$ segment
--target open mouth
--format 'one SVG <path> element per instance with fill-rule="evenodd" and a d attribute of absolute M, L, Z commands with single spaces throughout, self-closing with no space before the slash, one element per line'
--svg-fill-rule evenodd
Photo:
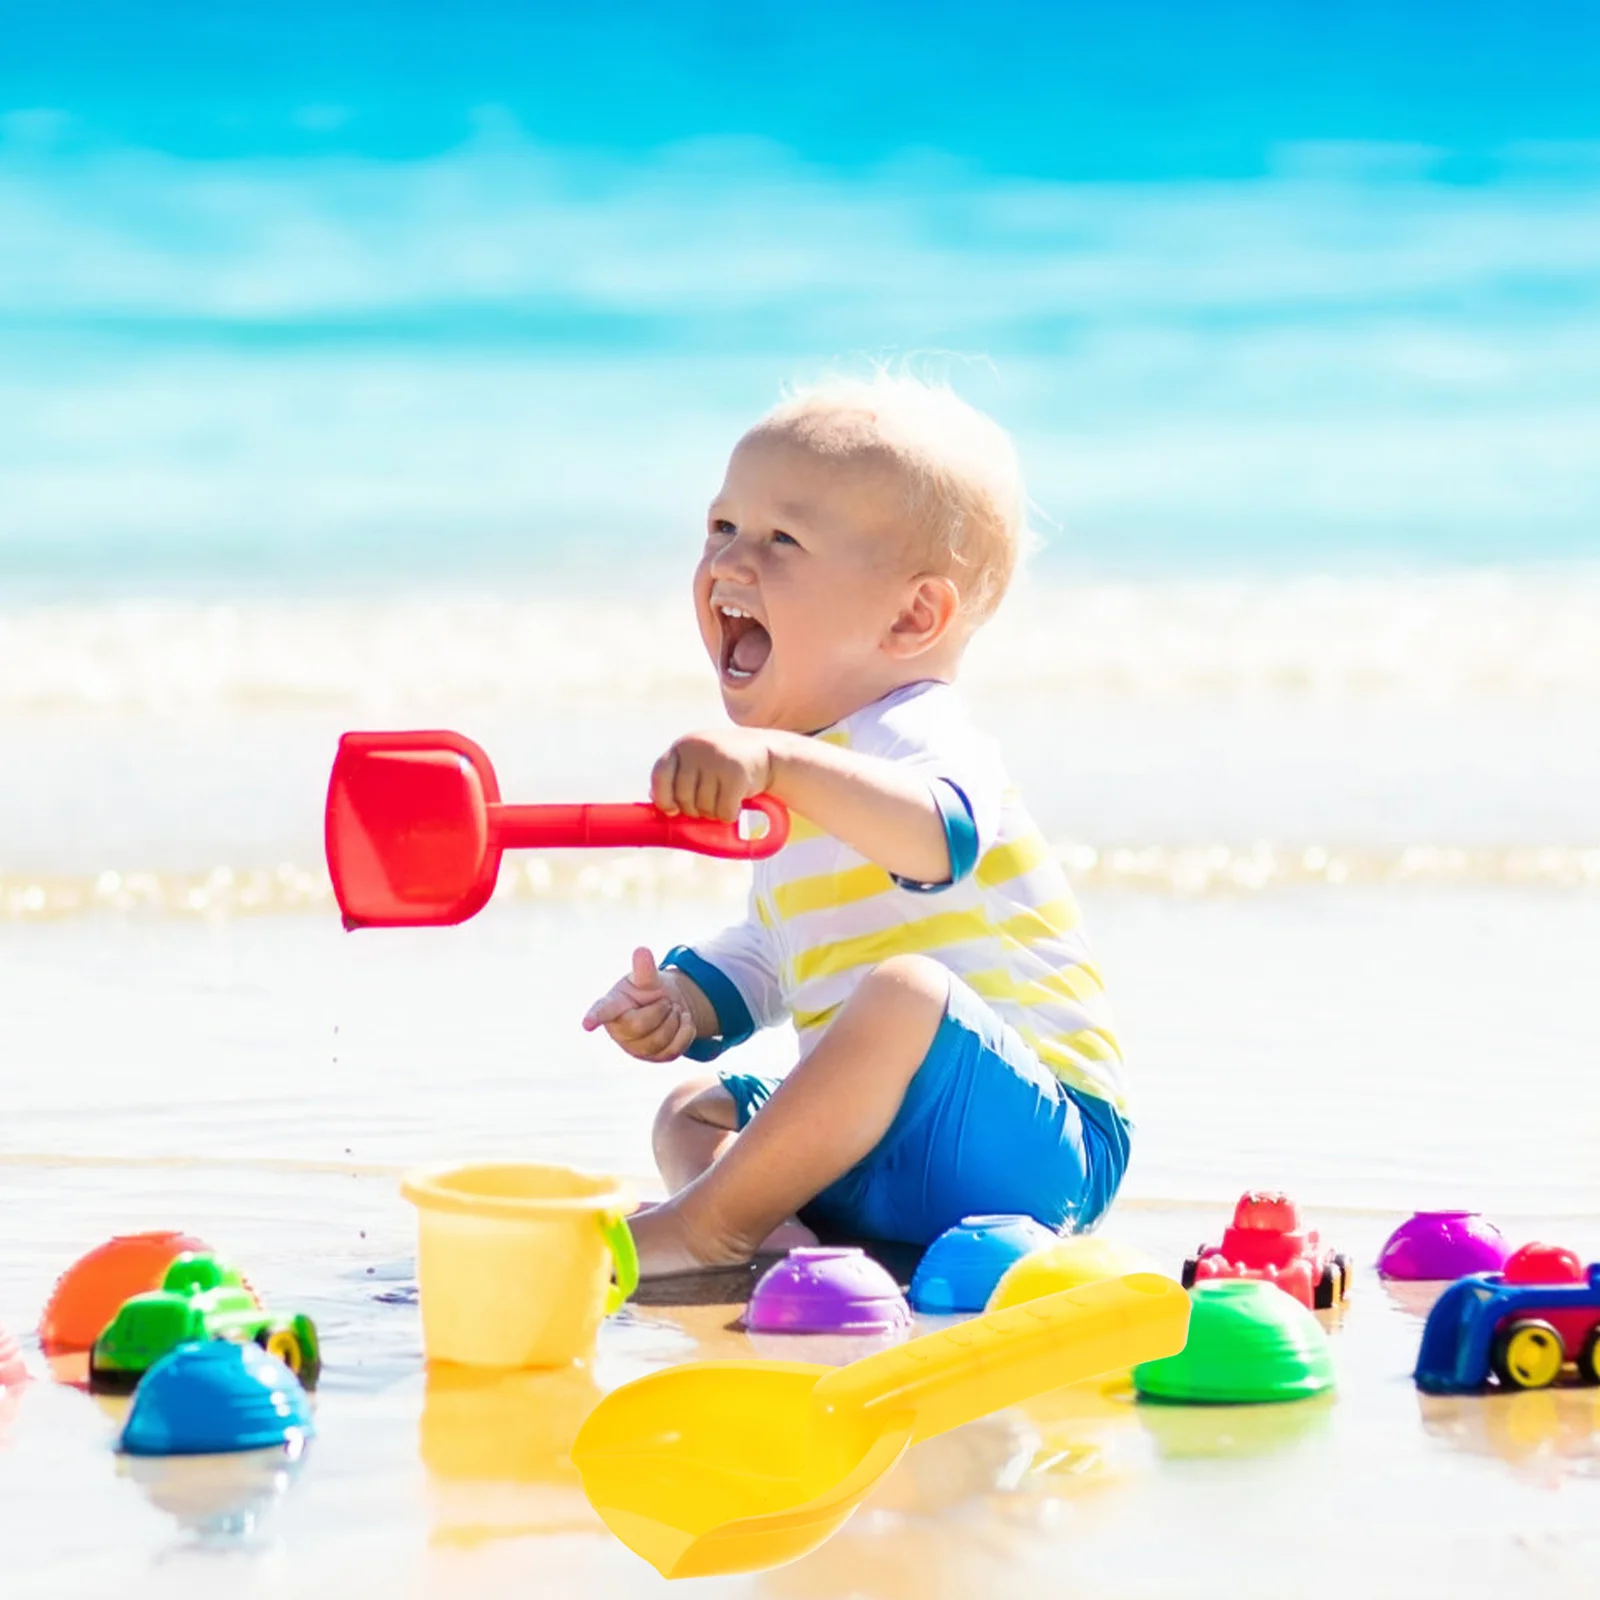
<path fill-rule="evenodd" d="M 719 603 L 714 607 L 721 627 L 720 671 L 724 681 L 731 684 L 745 684 L 756 678 L 771 655 L 772 639 L 765 626 L 751 614 L 738 607 Z"/>

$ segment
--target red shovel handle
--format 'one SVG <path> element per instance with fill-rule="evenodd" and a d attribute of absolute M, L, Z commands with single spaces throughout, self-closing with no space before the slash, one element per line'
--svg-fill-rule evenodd
<path fill-rule="evenodd" d="M 675 816 L 667 819 L 667 843 L 706 855 L 732 859 L 765 859 L 777 853 L 787 841 L 790 831 L 790 815 L 784 804 L 771 795 L 760 794 L 743 801 L 742 813 L 754 812 L 766 817 L 766 828 L 758 837 L 746 837 L 741 834 L 739 821 L 731 824 L 715 820 Z"/>
<path fill-rule="evenodd" d="M 617 804 L 531 805 L 490 804 L 487 809 L 493 843 L 501 848 L 587 848 L 670 847 L 728 859 L 763 859 L 776 853 L 787 840 L 791 824 L 786 806 L 770 795 L 761 794 L 744 801 L 743 811 L 761 814 L 768 824 L 760 836 L 744 837 L 739 823 L 666 814 L 650 803 Z"/>

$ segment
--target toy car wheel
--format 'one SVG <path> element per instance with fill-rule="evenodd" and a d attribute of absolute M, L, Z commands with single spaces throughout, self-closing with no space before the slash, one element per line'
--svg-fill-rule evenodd
<path fill-rule="evenodd" d="M 1560 1335 L 1552 1325 L 1540 1319 L 1518 1319 L 1496 1334 L 1491 1355 L 1491 1365 L 1500 1382 L 1507 1387 L 1526 1390 L 1547 1387 L 1559 1377 L 1564 1359 L 1564 1351 Z"/>
<path fill-rule="evenodd" d="M 1337 1266 L 1331 1260 L 1323 1269 L 1313 1291 L 1313 1309 L 1324 1310 L 1335 1308 L 1339 1301 L 1342 1276 Z"/>
<path fill-rule="evenodd" d="M 131 1394 L 137 1386 L 142 1374 L 119 1368 L 109 1368 L 97 1366 L 91 1353 L 87 1375 L 87 1385 L 90 1393 L 104 1395 L 122 1395 Z"/>
<path fill-rule="evenodd" d="M 1338 1299 L 1340 1303 L 1348 1300 L 1351 1290 L 1353 1271 L 1349 1258 L 1342 1254 L 1336 1254 L 1333 1258 L 1334 1263 L 1338 1269 L 1340 1278 Z"/>
<path fill-rule="evenodd" d="M 1185 1260 L 1182 1267 L 1180 1280 L 1182 1288 L 1187 1289 L 1193 1288 L 1196 1279 L 1196 1273 L 1198 1262 L 1198 1257 L 1192 1257 Z"/>
<path fill-rule="evenodd" d="M 305 1364 L 305 1353 L 299 1338 L 293 1328 L 281 1328 L 261 1331 L 256 1340 L 266 1352 L 284 1363 L 297 1377 L 301 1377 Z"/>
<path fill-rule="evenodd" d="M 1600 1324 L 1597 1324 L 1588 1334 L 1581 1349 L 1577 1363 L 1578 1376 L 1581 1382 L 1592 1385 L 1600 1383 Z"/>

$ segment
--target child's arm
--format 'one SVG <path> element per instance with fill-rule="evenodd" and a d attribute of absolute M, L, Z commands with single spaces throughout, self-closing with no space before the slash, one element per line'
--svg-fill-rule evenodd
<path fill-rule="evenodd" d="M 854 753 L 803 735 L 776 730 L 733 728 L 681 737 L 657 763 L 652 775 L 652 800 L 664 811 L 733 821 L 743 799 L 766 791 L 894 876 L 921 884 L 941 884 L 952 877 L 951 851 L 945 821 L 926 775 L 884 759 Z"/>
<path fill-rule="evenodd" d="M 682 1056 L 697 1039 L 716 1035 L 719 1025 L 715 1009 L 695 981 L 675 967 L 659 971 L 649 948 L 635 949 L 630 975 L 620 980 L 588 1010 L 582 1022 L 586 1032 L 601 1027 L 630 1055 L 643 1060 L 666 1062 Z"/>

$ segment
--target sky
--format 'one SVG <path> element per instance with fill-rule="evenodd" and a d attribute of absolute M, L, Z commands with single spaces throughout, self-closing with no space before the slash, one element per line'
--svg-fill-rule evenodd
<path fill-rule="evenodd" d="M 214 563 L 309 571 L 437 550 L 443 528 L 461 560 L 637 553 L 701 507 L 731 439 L 789 380 L 870 358 L 905 359 L 946 377 L 1016 431 L 1045 534 L 1063 559 L 1119 567 L 1550 560 L 1600 552 L 1600 7 L 1444 4 L 610 6 L 575 15 L 543 5 L 0 3 L 0 411 L 0 570 L 78 573 Z"/>

